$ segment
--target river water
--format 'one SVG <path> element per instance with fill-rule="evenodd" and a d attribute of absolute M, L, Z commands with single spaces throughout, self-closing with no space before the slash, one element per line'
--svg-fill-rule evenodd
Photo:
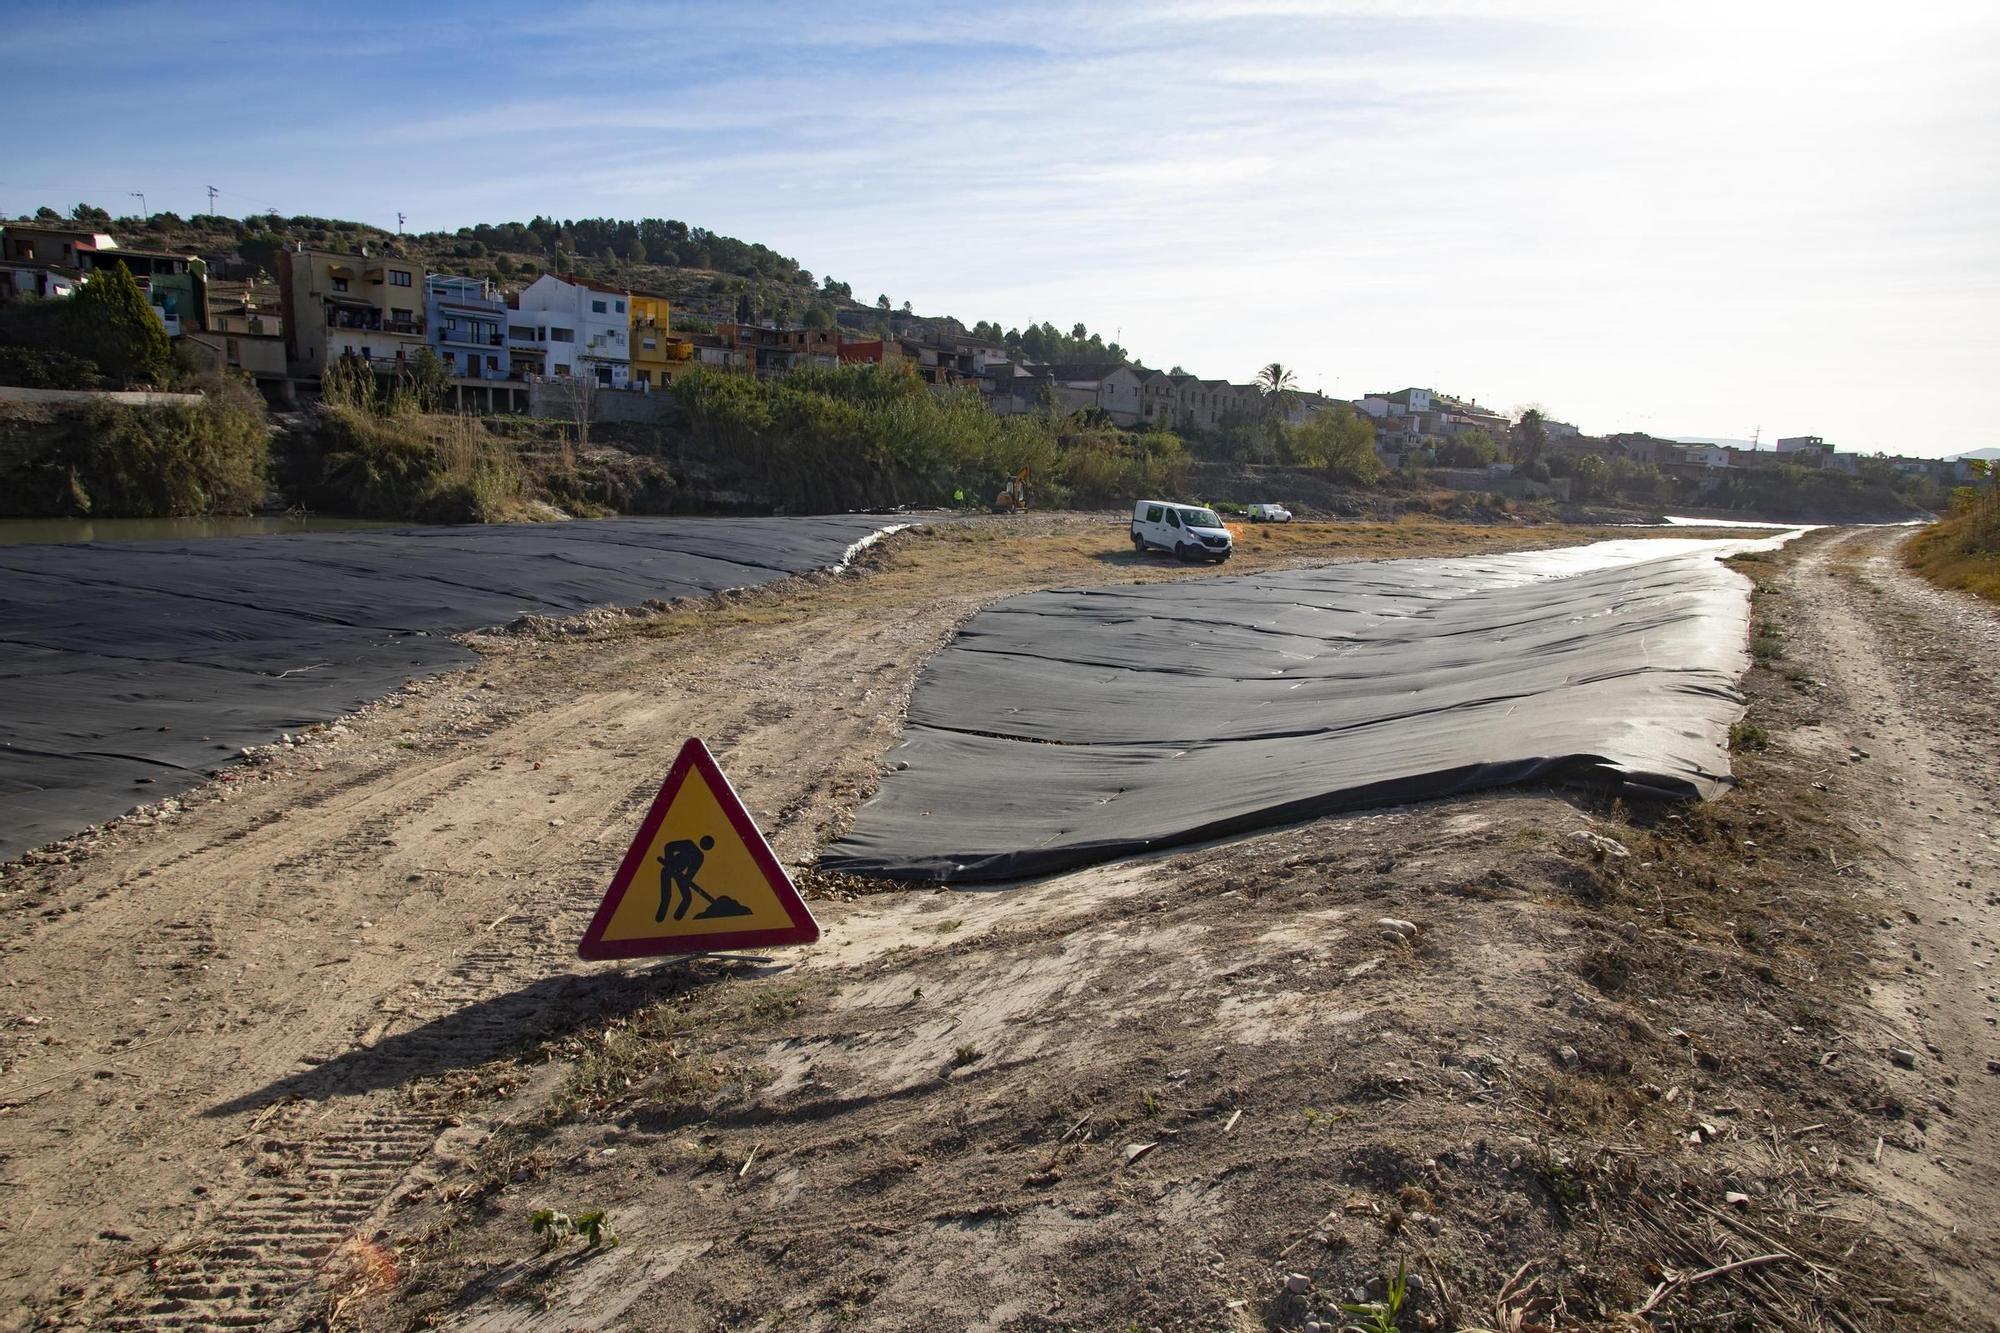
<path fill-rule="evenodd" d="M 0 518 L 0 546 L 101 541 L 167 540 L 416 526 L 411 524 L 338 517 L 273 515 L 193 518 Z"/>

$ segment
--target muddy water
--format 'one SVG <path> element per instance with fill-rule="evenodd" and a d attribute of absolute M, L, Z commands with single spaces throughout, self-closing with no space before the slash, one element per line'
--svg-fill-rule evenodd
<path fill-rule="evenodd" d="M 414 525 L 338 517 L 272 515 L 153 519 L 133 518 L 0 518 L 0 546 L 101 541 L 164 540 L 379 528 Z"/>

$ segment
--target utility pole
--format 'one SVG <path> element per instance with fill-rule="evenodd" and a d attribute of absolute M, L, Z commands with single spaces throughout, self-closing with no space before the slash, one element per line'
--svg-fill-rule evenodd
<path fill-rule="evenodd" d="M 132 197 L 137 198 L 140 202 L 140 216 L 142 220 L 149 216 L 147 210 L 145 193 L 141 191 L 132 191 L 127 193 Z"/>
<path fill-rule="evenodd" d="M 403 212 L 399 211 L 397 215 L 398 221 L 398 236 L 402 235 L 405 222 L 406 222 L 406 216 Z"/>
<path fill-rule="evenodd" d="M 216 187 L 211 185 L 206 187 L 209 203 L 209 214 L 214 215 L 216 207 L 216 200 L 220 192 Z"/>

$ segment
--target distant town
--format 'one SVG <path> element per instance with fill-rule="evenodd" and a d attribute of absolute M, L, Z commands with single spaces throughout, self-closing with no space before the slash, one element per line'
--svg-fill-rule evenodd
<path fill-rule="evenodd" d="M 43 218 L 0 224 L 0 296 L 56 299 L 72 296 L 92 271 L 125 266 L 169 336 L 217 368 L 241 372 L 281 407 L 315 395 L 328 367 L 346 361 L 392 377 L 430 353 L 449 381 L 444 405 L 461 412 L 561 416 L 573 411 L 574 386 L 588 387 L 607 418 L 642 419 L 658 409 L 648 401 L 695 368 L 769 378 L 800 368 L 864 364 L 906 367 L 935 390 L 972 389 L 996 415 L 1091 413 L 1120 428 L 1207 432 L 1269 412 L 1273 385 L 1146 368 L 1123 359 L 1116 346 L 1097 361 L 1036 361 L 997 338 L 968 335 L 955 320 L 911 320 L 912 332 L 897 334 L 890 310 L 842 309 L 816 327 L 796 321 L 696 320 L 677 330 L 669 297 L 570 271 L 542 272 L 515 286 L 479 276 L 435 271 L 396 254 L 291 244 L 275 254 L 275 270 L 221 277 L 199 253 L 129 244 L 92 225 Z M 1847 452 L 1815 434 L 1777 438 L 1768 449 L 1682 442 L 1633 431 L 1590 436 L 1571 424 L 1536 414 L 1533 445 L 1523 449 L 1521 420 L 1453 394 L 1414 386 L 1343 400 L 1284 386 L 1281 417 L 1293 425 L 1342 405 L 1372 423 L 1375 452 L 1387 472 L 1422 464 L 1444 485 L 1568 498 L 1564 477 L 1515 477 L 1518 463 L 1569 456 L 1646 465 L 1695 486 L 1748 470 L 1790 467 L 1856 473 L 1866 460 L 1947 487 L 1973 478 L 1968 461 Z M 1469 441 L 1492 445 L 1491 456 L 1451 448 Z"/>

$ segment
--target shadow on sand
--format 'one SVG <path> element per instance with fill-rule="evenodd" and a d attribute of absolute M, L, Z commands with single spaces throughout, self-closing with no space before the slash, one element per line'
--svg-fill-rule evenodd
<path fill-rule="evenodd" d="M 552 976 L 503 995 L 472 1003 L 414 1028 L 385 1037 L 373 1047 L 357 1049 L 206 1109 L 204 1117 L 221 1118 L 260 1108 L 283 1098 L 319 1101 L 400 1086 L 478 1064 L 533 1043 L 564 1035 L 590 1024 L 628 1016 L 659 1001 L 694 992 L 733 978 L 761 975 L 773 970 L 770 966 L 739 960 L 697 958 L 664 962 L 644 971 Z"/>

